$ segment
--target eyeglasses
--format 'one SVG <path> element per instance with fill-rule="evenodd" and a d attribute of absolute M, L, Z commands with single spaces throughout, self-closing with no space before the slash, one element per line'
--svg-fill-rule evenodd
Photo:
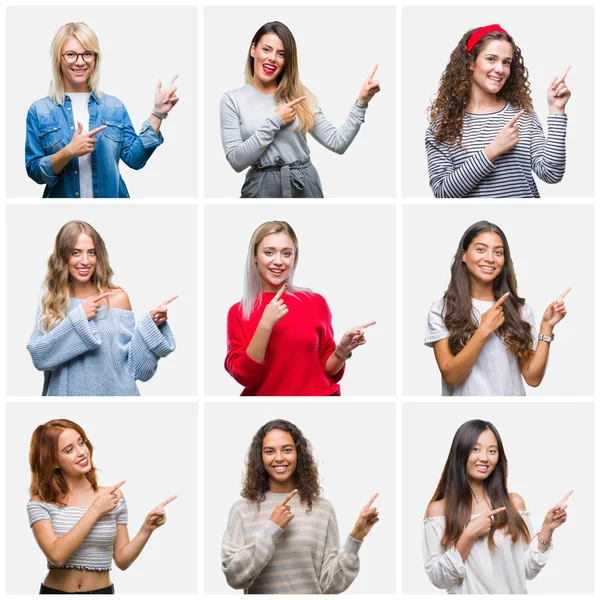
<path fill-rule="evenodd" d="M 72 64 L 77 61 L 79 56 L 81 56 L 84 62 L 89 64 L 94 62 L 98 53 L 91 51 L 86 51 L 82 53 L 78 53 L 70 51 L 60 54 L 67 64 Z"/>

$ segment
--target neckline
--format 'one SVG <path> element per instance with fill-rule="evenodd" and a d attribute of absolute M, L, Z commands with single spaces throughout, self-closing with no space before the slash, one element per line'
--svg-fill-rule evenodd
<path fill-rule="evenodd" d="M 501 113 L 505 111 L 508 107 L 510 103 L 507 100 L 505 104 L 500 110 L 490 112 L 482 113 L 475 113 L 465 110 L 465 114 L 476 117 L 482 117 L 489 116 Z"/>
<path fill-rule="evenodd" d="M 110 306 L 111 311 L 112 310 L 117 310 L 133 314 L 133 310 L 123 309 L 118 307 Z M 76 302 L 83 303 L 87 302 L 88 299 L 84 299 L 80 298 L 70 297 L 71 302 Z M 104 306 L 100 306 L 99 311 L 103 309 L 105 310 L 110 307 Z"/>
<path fill-rule="evenodd" d="M 249 87 L 255 92 L 261 96 L 266 97 L 274 97 L 276 93 L 264 93 L 259 90 L 253 86 L 249 81 L 245 86 Z"/>
<path fill-rule="evenodd" d="M 54 503 L 39 501 L 30 500 L 29 503 L 35 503 L 44 504 L 58 508 L 62 509 L 63 508 L 83 508 L 88 509 L 92 506 L 90 505 L 82 505 L 84 506 L 76 505 L 67 505 L 65 506 Z M 125 500 L 125 498 L 119 498 L 118 503 Z"/>

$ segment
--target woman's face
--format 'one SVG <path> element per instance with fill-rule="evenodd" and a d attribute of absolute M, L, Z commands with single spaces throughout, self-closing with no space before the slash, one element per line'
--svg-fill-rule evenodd
<path fill-rule="evenodd" d="M 498 441 L 490 429 L 486 429 L 480 435 L 470 454 L 467 459 L 467 475 L 470 480 L 477 481 L 483 481 L 489 477 L 496 467 L 499 458 Z"/>
<path fill-rule="evenodd" d="M 91 237 L 85 233 L 81 233 L 77 239 L 74 247 L 71 251 L 68 261 L 69 277 L 73 280 L 79 283 L 86 283 L 90 281 L 95 270 L 97 259 L 95 246 Z"/>
<path fill-rule="evenodd" d="M 466 266 L 472 281 L 484 286 L 490 286 L 494 279 L 499 276 L 504 266 L 505 260 L 504 254 L 505 250 L 502 240 L 498 234 L 494 232 L 483 232 L 475 237 L 471 242 L 467 250 L 463 252 L 462 259 Z"/>
<path fill-rule="evenodd" d="M 89 92 L 89 86 L 88 81 L 94 70 L 95 66 L 95 61 L 89 62 L 85 62 L 82 55 L 86 50 L 75 37 L 69 37 L 64 43 L 61 49 L 61 54 L 60 65 L 66 92 Z M 69 52 L 80 54 L 74 63 L 69 64 L 63 55 Z"/>
<path fill-rule="evenodd" d="M 277 292 L 285 282 L 289 276 L 294 266 L 295 254 L 294 245 L 290 236 L 282 232 L 270 234 L 264 237 L 259 244 L 257 249 L 256 258 L 258 269 L 262 282 L 264 292 Z"/>
<path fill-rule="evenodd" d="M 285 61 L 285 49 L 283 43 L 279 37 L 272 33 L 267 33 L 261 37 L 257 45 L 253 45 L 250 52 L 251 56 L 254 60 L 254 77 L 258 78 L 263 84 L 272 84 L 277 78 L 283 70 Z"/>
<path fill-rule="evenodd" d="M 491 40 L 482 49 L 471 68 L 473 72 L 473 88 L 477 87 L 481 90 L 489 94 L 495 94 L 499 93 L 506 82 L 510 74 L 513 51 L 510 43 L 503 40 Z"/>
<path fill-rule="evenodd" d="M 92 467 L 90 456 L 90 451 L 83 438 L 75 429 L 64 429 L 58 440 L 57 465 L 65 476 L 75 477 L 86 473 L 90 471 Z"/>
<path fill-rule="evenodd" d="M 275 492 L 280 491 L 292 491 L 295 485 L 294 474 L 297 464 L 297 453 L 294 441 L 290 434 L 280 429 L 273 429 L 266 434 L 262 442 L 262 455 L 263 465 L 268 475 L 270 484 L 270 490 Z"/>

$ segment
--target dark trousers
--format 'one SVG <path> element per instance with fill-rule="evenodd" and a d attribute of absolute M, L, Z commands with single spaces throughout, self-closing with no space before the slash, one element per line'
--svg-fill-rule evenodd
<path fill-rule="evenodd" d="M 114 594 L 114 583 L 108 586 L 100 589 L 83 592 L 67 592 L 48 587 L 41 583 L 39 594 Z"/>

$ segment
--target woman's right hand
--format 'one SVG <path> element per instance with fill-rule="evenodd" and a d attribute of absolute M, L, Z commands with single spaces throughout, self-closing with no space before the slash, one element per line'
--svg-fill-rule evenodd
<path fill-rule="evenodd" d="M 290 507 L 287 504 L 299 490 L 295 489 L 291 493 L 287 495 L 285 499 L 276 506 L 269 519 L 283 530 L 286 526 L 294 517 Z"/>
<path fill-rule="evenodd" d="M 105 292 L 86 301 L 82 306 L 86 317 L 88 321 L 93 319 L 97 314 L 101 305 L 103 305 L 102 301 L 110 295 L 111 295 L 111 292 Z"/>
<path fill-rule="evenodd" d="M 283 318 L 289 311 L 289 310 L 281 297 L 288 287 L 288 283 L 284 283 L 272 300 L 265 307 L 261 320 L 261 324 L 271 330 L 277 322 Z"/>
<path fill-rule="evenodd" d="M 280 105 L 275 110 L 275 114 L 279 115 L 285 123 L 287 126 L 294 121 L 296 117 L 295 105 L 305 100 L 306 100 L 307 96 L 302 96 L 286 104 Z"/>
<path fill-rule="evenodd" d="M 503 127 L 491 143 L 484 150 L 488 159 L 493 162 L 501 155 L 507 152 L 516 146 L 519 141 L 519 125 L 516 124 L 519 118 L 523 115 L 525 111 L 521 110 Z"/>
<path fill-rule="evenodd" d="M 77 129 L 70 142 L 65 148 L 65 149 L 69 154 L 71 158 L 84 156 L 94 151 L 94 147 L 98 140 L 92 136 L 107 128 L 105 125 L 96 128 L 86 133 L 82 133 L 83 127 L 79 121 L 77 124 Z"/>
<path fill-rule="evenodd" d="M 470 521 L 465 530 L 470 535 L 475 538 L 488 534 L 491 529 L 493 518 L 492 520 L 493 515 L 505 510 L 505 506 L 486 513 L 484 513 L 475 518 Z"/>
<path fill-rule="evenodd" d="M 482 314 L 481 318 L 481 322 L 478 329 L 484 334 L 486 338 L 497 330 L 504 322 L 504 314 L 502 305 L 509 295 L 509 291 L 499 298 L 489 310 Z"/>
<path fill-rule="evenodd" d="M 101 490 L 95 499 L 90 508 L 96 512 L 98 516 L 100 516 L 109 512 L 116 508 L 119 500 L 119 496 L 116 490 L 126 482 L 121 480 L 121 482 L 111 487 Z"/>

